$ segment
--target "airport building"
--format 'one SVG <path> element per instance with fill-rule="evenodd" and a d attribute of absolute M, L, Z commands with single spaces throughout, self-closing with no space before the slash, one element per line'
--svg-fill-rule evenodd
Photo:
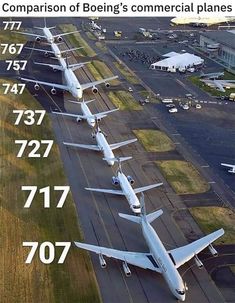
<path fill-rule="evenodd" d="M 230 68 L 234 68 L 235 66 L 235 31 L 208 31 L 200 35 L 200 45 L 203 49 L 205 51 L 211 54 L 211 56 L 216 57 L 222 61 Z"/>
<path fill-rule="evenodd" d="M 193 54 L 187 53 L 181 53 L 171 52 L 164 55 L 165 59 L 156 62 L 152 64 L 151 64 L 150 68 L 164 71 L 173 72 L 180 71 L 184 71 L 190 68 L 198 67 L 202 65 L 205 61 L 200 57 Z"/>

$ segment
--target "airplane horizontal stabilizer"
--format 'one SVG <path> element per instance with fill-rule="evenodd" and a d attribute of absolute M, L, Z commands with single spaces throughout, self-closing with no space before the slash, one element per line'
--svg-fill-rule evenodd
<path fill-rule="evenodd" d="M 140 224 L 141 222 L 141 218 L 137 216 L 129 215 L 121 213 L 119 213 L 119 215 L 120 217 L 133 222 L 136 223 Z"/>
<path fill-rule="evenodd" d="M 87 190 L 97 192 L 112 194 L 119 195 L 125 195 L 123 191 L 121 190 L 105 189 L 89 188 L 84 188 Z"/>
<path fill-rule="evenodd" d="M 65 69 L 61 66 L 57 65 L 49 64 L 38 62 L 34 62 L 34 64 L 38 65 L 45 66 L 49 67 L 55 70 L 59 70 L 62 71 Z"/>
<path fill-rule="evenodd" d="M 112 144 L 110 144 L 110 148 L 113 150 L 118 149 L 120 147 L 127 145 L 131 143 L 133 143 L 137 141 L 137 138 L 133 139 L 132 139 L 125 141 L 121 142 Z"/>
<path fill-rule="evenodd" d="M 96 100 L 95 99 L 91 99 L 91 100 L 84 101 L 84 99 L 82 102 L 71 100 L 69 100 L 67 101 L 75 104 L 82 104 L 83 103 L 87 104 L 92 102 Z"/>
<path fill-rule="evenodd" d="M 146 218 L 148 222 L 149 223 L 153 222 L 153 221 L 163 214 L 163 212 L 161 208 L 160 210 L 158 210 L 154 212 L 147 215 Z"/>
<path fill-rule="evenodd" d="M 142 187 L 136 188 L 135 187 L 134 191 L 136 194 L 142 192 L 152 189 L 156 187 L 158 187 L 162 185 L 164 183 L 157 183 L 155 184 L 154 184 Z"/>
<path fill-rule="evenodd" d="M 93 145 L 77 144 L 73 143 L 63 142 L 63 144 L 68 146 L 73 147 L 82 148 L 96 151 L 100 151 L 100 149 L 97 145 Z"/>

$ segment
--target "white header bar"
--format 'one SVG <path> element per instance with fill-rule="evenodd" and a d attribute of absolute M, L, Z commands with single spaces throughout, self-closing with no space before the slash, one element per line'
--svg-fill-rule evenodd
<path fill-rule="evenodd" d="M 29 0 L 1 0 L 0 9 L 0 17 L 72 17 L 88 17 L 90 16 L 105 17 L 161 17 L 165 16 L 188 17 L 218 17 L 235 16 L 235 0 L 225 0 L 221 1 L 209 0 L 149 0 L 145 1 L 141 0 L 108 0 L 104 1 L 100 0 L 84 0 L 80 1 L 66 0 L 39 0 L 35 1 Z"/>

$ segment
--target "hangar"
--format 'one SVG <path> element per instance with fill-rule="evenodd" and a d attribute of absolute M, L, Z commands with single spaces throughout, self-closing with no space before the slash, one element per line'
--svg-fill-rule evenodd
<path fill-rule="evenodd" d="M 174 72 L 188 69 L 188 68 L 201 66 L 204 62 L 204 61 L 205 60 L 200 57 L 193 54 L 187 53 L 183 53 L 171 52 L 164 55 L 162 56 L 167 58 L 160 61 L 158 61 L 150 65 L 150 68 L 165 71 L 169 71 Z"/>

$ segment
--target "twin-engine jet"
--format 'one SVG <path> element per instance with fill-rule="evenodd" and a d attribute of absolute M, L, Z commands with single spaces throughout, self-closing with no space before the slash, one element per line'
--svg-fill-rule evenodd
<path fill-rule="evenodd" d="M 112 151 L 121 147 L 137 141 L 137 139 L 136 138 L 121 142 L 112 144 L 110 144 L 107 142 L 105 133 L 97 126 L 92 136 L 96 140 L 97 144 L 95 145 L 78 144 L 74 143 L 63 142 L 64 145 L 77 148 L 81 148 L 96 151 L 101 151 L 103 154 L 105 159 L 109 166 L 115 165 L 114 164 L 114 159 L 115 157 Z"/>
<path fill-rule="evenodd" d="M 78 80 L 76 76 L 73 71 L 84 66 L 86 64 L 91 63 L 89 62 L 79 63 L 68 65 L 64 58 L 60 58 L 59 61 L 60 65 L 40 63 L 34 63 L 44 66 L 50 67 L 55 71 L 57 70 L 62 71 L 64 78 L 65 84 L 61 84 L 42 81 L 31 79 L 21 77 L 23 81 L 35 83 L 34 88 L 39 91 L 41 85 L 52 87 L 51 92 L 52 94 L 56 94 L 58 89 L 65 91 L 68 91 L 71 95 L 77 99 L 81 99 L 83 96 L 83 91 L 91 87 L 94 94 L 98 93 L 98 89 L 96 86 L 100 84 L 105 83 L 106 87 L 110 87 L 109 81 L 116 79 L 119 76 L 115 76 L 100 80 L 92 82 L 81 84 Z"/>
<path fill-rule="evenodd" d="M 123 261 L 123 269 L 126 276 L 130 276 L 131 274 L 128 264 L 140 267 L 140 268 L 149 269 L 158 273 L 162 274 L 171 291 L 176 298 L 181 301 L 185 301 L 187 287 L 177 269 L 182 265 L 191 259 L 194 258 L 196 264 L 199 268 L 203 268 L 203 264 L 200 260 L 197 255 L 198 254 L 207 247 L 213 256 L 218 256 L 217 252 L 211 243 L 216 240 L 224 234 L 224 230 L 220 229 L 204 237 L 189 244 L 167 251 L 162 242 L 153 228 L 153 227 L 149 224 L 164 213 L 161 209 L 147 215 L 145 209 L 143 193 L 141 199 L 141 216 L 137 216 L 122 214 L 120 212 L 119 216 L 127 220 L 131 221 L 140 225 L 142 230 L 143 236 L 149 249 L 149 251 L 145 253 L 122 251 L 110 248 L 81 243 L 82 242 L 74 242 L 77 247 L 94 252 L 99 255 L 100 264 L 102 268 L 106 268 L 106 262 L 103 256 L 111 257 Z"/>
<path fill-rule="evenodd" d="M 235 165 L 225 163 L 221 163 L 221 167 L 222 166 L 230 168 L 228 170 L 229 173 L 235 174 Z"/>
<path fill-rule="evenodd" d="M 86 101 L 85 102 L 84 98 L 82 102 L 72 101 L 68 101 L 76 104 L 80 104 L 81 106 L 82 115 L 76 114 L 67 113 L 61 112 L 51 112 L 58 115 L 59 115 L 75 118 L 77 122 L 81 122 L 82 120 L 86 120 L 89 126 L 94 127 L 96 122 L 96 121 L 100 121 L 100 120 L 108 115 L 108 114 L 119 110 L 119 108 L 117 108 L 112 110 L 96 113 L 97 114 L 92 114 L 88 106 L 86 105 L 89 103 L 95 101 L 95 99 Z"/>
<path fill-rule="evenodd" d="M 108 160 L 113 160 L 114 162 L 118 162 L 119 167 L 118 168 L 116 175 L 112 177 L 112 184 L 117 186 L 118 184 L 121 188 L 121 190 L 103 189 L 89 188 L 85 188 L 86 190 L 105 193 L 125 196 L 128 202 L 131 209 L 134 213 L 138 215 L 139 214 L 141 209 L 139 200 L 136 194 L 149 190 L 153 188 L 161 186 L 164 183 L 158 183 L 146 186 L 133 189 L 132 186 L 134 184 L 134 180 L 130 175 L 126 176 L 122 171 L 121 162 L 127 160 L 132 159 L 132 157 L 122 157 L 118 158 L 110 159 Z M 105 157 L 104 160 L 106 160 Z"/>

